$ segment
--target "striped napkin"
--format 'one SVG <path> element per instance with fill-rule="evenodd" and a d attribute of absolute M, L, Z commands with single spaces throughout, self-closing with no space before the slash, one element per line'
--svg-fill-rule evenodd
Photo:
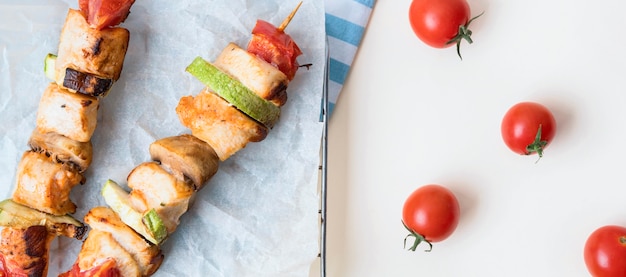
<path fill-rule="evenodd" d="M 325 0 L 325 16 L 326 32 L 328 39 L 328 44 L 330 57 L 328 91 L 328 97 L 329 104 L 328 118 L 332 113 L 343 86 L 344 82 L 352 64 L 355 55 L 359 46 L 376 0 Z"/>

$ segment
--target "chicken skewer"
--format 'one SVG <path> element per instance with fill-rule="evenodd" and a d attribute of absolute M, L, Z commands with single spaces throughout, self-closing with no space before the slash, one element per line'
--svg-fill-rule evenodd
<path fill-rule="evenodd" d="M 197 59 L 186 70 L 208 85 L 196 97 L 188 96 L 182 97 L 176 110 L 182 123 L 191 129 L 192 135 L 186 134 L 159 139 L 150 145 L 149 151 L 153 161 L 140 164 L 131 171 L 127 178 L 128 191 L 113 181 L 108 181 L 101 190 L 108 207 L 95 207 L 85 218 L 85 222 L 100 222 L 98 227 L 92 226 L 92 230 L 85 241 L 74 266 L 61 276 L 93 276 L 90 272 L 115 272 L 121 276 L 151 276 L 163 260 L 162 254 L 129 244 L 113 251 L 108 245 L 116 245 L 116 240 L 110 236 L 126 228 L 131 228 L 151 245 L 160 245 L 176 230 L 181 216 L 186 212 L 196 195 L 218 170 L 219 163 L 229 158 L 248 143 L 264 140 L 277 118 L 262 117 L 272 107 L 279 109 L 286 101 L 286 89 L 298 66 L 294 59 L 302 53 L 291 38 L 281 30 L 268 23 L 258 20 L 247 51 L 232 43 L 226 47 L 213 64 Z M 107 220 L 96 220 L 94 214 L 108 214 Z M 138 255 L 150 258 L 128 260 L 123 257 Z M 288 73 L 284 73 L 272 60 L 279 60 Z M 281 36 L 287 44 L 276 44 L 275 35 Z M 253 51 L 272 57 L 269 62 Z M 269 55 L 265 51 L 279 48 L 284 48 Z M 262 49 L 258 46 L 280 46 Z M 262 103 L 255 106 L 249 103 Z M 290 55 L 281 57 L 272 55 Z"/>
<path fill-rule="evenodd" d="M 49 55 L 46 59 L 45 74 L 53 80 L 44 91 L 39 104 L 36 126 L 28 143 L 31 149 L 24 153 L 17 169 L 15 187 L 11 199 L 0 202 L 0 226 L 4 226 L 0 238 L 0 276 L 47 276 L 48 250 L 53 240 L 58 234 L 81 240 L 87 229 L 85 225 L 69 215 L 76 211 L 76 206 L 70 199 L 71 188 L 86 181 L 83 174 L 92 162 L 91 137 L 96 127 L 99 102 L 108 92 L 120 75 L 129 40 L 129 30 L 116 26 L 126 18 L 130 4 L 112 20 L 97 22 L 100 17 L 89 8 L 89 1 L 79 0 L 82 10 L 69 9 L 60 37 L 58 55 Z"/>

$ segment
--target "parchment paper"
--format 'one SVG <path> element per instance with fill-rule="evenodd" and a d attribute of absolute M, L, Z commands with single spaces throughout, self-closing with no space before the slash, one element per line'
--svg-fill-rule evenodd
<path fill-rule="evenodd" d="M 308 276 L 310 265 L 317 255 L 319 232 L 318 219 L 319 197 L 317 190 L 319 157 L 322 124 L 318 122 L 323 79 L 324 55 L 324 30 L 323 1 L 305 1 L 287 30 L 305 53 L 298 59 L 301 64 L 312 63 L 311 69 L 301 68 L 288 88 L 289 100 L 282 110 L 281 119 L 264 141 L 251 144 L 223 163 L 207 187 L 200 191 L 190 209 L 182 218 L 180 228 L 162 245 L 165 261 L 155 276 Z M 131 31 L 130 44 L 121 77 L 108 96 L 101 101 L 97 128 L 93 137 L 94 161 L 86 173 L 87 183 L 72 190 L 72 199 L 79 207 L 74 217 L 81 219 L 91 207 L 105 204 L 100 195 L 102 184 L 110 178 L 124 185 L 127 174 L 137 165 L 149 159 L 148 147 L 155 139 L 190 132 L 179 123 L 175 110 L 179 97 L 197 94 L 204 85 L 183 70 L 198 55 L 212 61 L 231 40 L 245 48 L 256 20 L 263 19 L 278 25 L 300 0 L 185 0 L 179 1 L 139 0 L 132 7 L 130 17 L 121 25 Z M 0 197 L 10 198 L 14 185 L 17 165 L 33 129 L 40 97 L 48 83 L 43 71 L 43 59 L 47 53 L 56 53 L 60 31 L 68 8 L 77 8 L 77 1 L 0 1 Z M 82 242 L 67 238 L 58 238 L 53 242 L 49 275 L 54 276 L 69 269 L 75 261 Z"/>

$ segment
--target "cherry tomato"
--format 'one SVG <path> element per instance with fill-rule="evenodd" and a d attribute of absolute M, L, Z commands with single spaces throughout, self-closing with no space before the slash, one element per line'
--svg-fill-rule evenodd
<path fill-rule="evenodd" d="M 422 242 L 426 242 L 430 247 L 427 251 L 432 250 L 432 242 L 439 242 L 449 237 L 457 227 L 460 215 L 460 209 L 457 199 L 452 191 L 440 185 L 430 184 L 421 187 L 415 190 L 406 200 L 403 207 L 402 216 L 402 221 L 405 227 L 410 233 L 405 239 L 405 244 L 408 237 L 413 237 L 415 240 L 413 245 L 409 250 L 415 251 L 417 246 Z"/>
<path fill-rule="evenodd" d="M 96 277 L 94 276 L 103 277 L 120 277 L 122 276 L 120 271 L 117 267 L 117 262 L 112 258 L 106 258 L 99 264 L 91 268 L 81 271 L 80 267 L 78 262 L 74 264 L 72 268 L 68 271 L 59 275 L 58 277 Z"/>
<path fill-rule="evenodd" d="M 278 29 L 270 23 L 262 20 L 258 20 L 252 31 L 253 35 L 247 47 L 247 51 L 257 56 L 275 66 L 288 77 L 289 81 L 293 79 L 297 70 L 298 70 L 299 65 L 296 59 L 302 52 L 290 36 L 283 31 Z"/>
<path fill-rule="evenodd" d="M 626 276 L 626 227 L 611 225 L 597 228 L 588 238 L 584 247 L 584 257 L 585 263 L 590 274 L 595 277 L 621 277 Z"/>
<path fill-rule="evenodd" d="M 79 0 L 79 9 L 87 16 L 87 20 L 91 27 L 98 29 L 101 29 L 118 25 L 126 19 L 135 0 Z"/>
<path fill-rule="evenodd" d="M 544 106 L 538 103 L 532 102 L 521 102 L 511 107 L 505 114 L 501 124 L 501 131 L 502 137 L 505 143 L 513 152 L 524 155 L 528 155 L 536 153 L 542 158 L 543 151 L 551 142 L 555 136 L 556 128 L 556 122 L 551 112 Z"/>
<path fill-rule="evenodd" d="M 464 39 L 470 44 L 473 42 L 471 38 L 472 31 L 468 29 L 470 23 L 480 15 L 470 19 L 470 8 L 466 0 L 413 0 L 409 9 L 409 21 L 414 32 L 421 41 L 430 46 L 436 48 L 445 48 L 456 44 L 459 57 L 461 57 L 460 50 L 460 42 Z"/>

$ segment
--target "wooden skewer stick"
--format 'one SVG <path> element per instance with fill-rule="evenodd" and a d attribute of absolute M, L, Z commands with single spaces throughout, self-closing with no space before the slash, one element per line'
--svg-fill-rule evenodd
<path fill-rule="evenodd" d="M 281 24 L 277 29 L 282 32 L 287 26 L 295 15 L 302 3 L 302 1 L 299 2 L 299 3 L 291 13 L 285 18 Z"/>

